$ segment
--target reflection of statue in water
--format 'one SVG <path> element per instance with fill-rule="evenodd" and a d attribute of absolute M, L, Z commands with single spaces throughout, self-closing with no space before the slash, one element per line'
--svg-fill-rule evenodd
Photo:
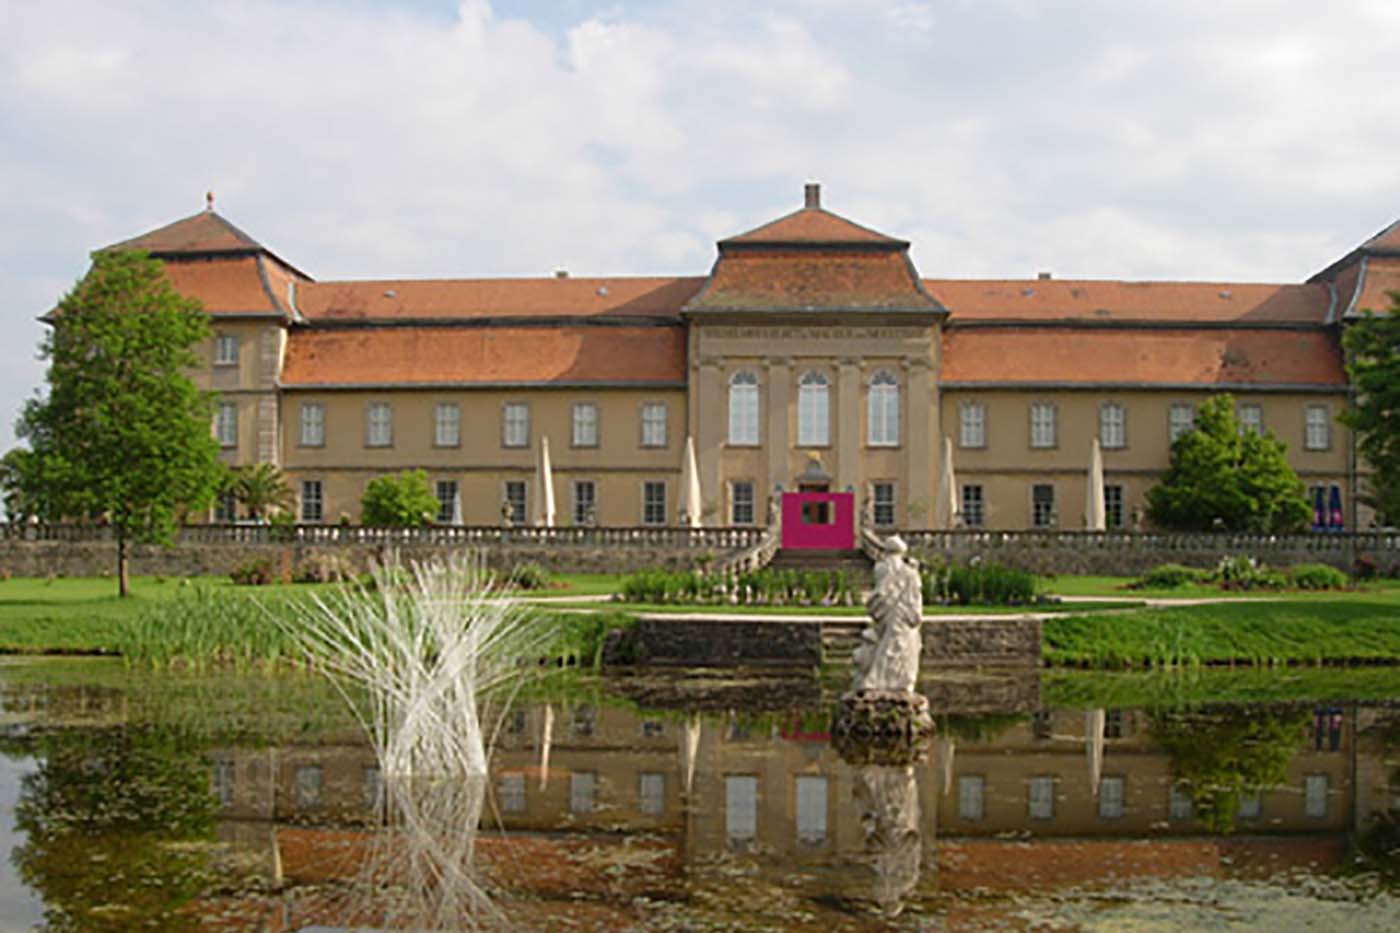
<path fill-rule="evenodd" d="M 884 555 L 875 566 L 874 589 L 865 603 L 875 623 L 862 632 L 862 641 L 853 654 L 853 690 L 913 691 L 917 681 L 921 649 L 922 601 L 922 582 L 915 563 L 908 557 L 906 544 L 896 535 L 881 541 L 867 531 L 868 537 L 878 542 Z"/>
<path fill-rule="evenodd" d="M 905 899 L 919 880 L 921 858 L 920 811 L 913 765 L 894 767 L 867 765 L 856 770 L 854 796 L 860 807 L 865 840 L 865 857 L 874 876 L 873 898 L 886 916 L 897 916 L 903 909 Z"/>

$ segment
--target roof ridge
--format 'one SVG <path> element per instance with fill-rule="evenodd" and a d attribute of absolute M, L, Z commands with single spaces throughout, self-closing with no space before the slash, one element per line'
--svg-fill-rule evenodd
<path fill-rule="evenodd" d="M 805 205 L 789 213 L 759 226 L 719 241 L 721 247 L 730 244 L 752 244 L 795 242 L 839 245 L 847 243 L 869 243 L 908 247 L 908 242 L 888 235 L 861 224 L 818 205 Z M 801 236 L 785 238 L 771 235 L 775 229 L 787 225 L 792 226 L 797 218 L 815 216 L 862 233 L 863 237 L 826 237 Z"/>

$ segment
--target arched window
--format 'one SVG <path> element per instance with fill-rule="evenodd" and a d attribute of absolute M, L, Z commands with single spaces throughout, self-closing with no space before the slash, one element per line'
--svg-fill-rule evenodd
<path fill-rule="evenodd" d="M 759 410 L 758 377 L 750 371 L 738 371 L 731 376 L 729 384 L 729 443 L 736 445 L 757 445 L 759 441 Z"/>
<path fill-rule="evenodd" d="M 870 381 L 868 396 L 868 445 L 873 446 L 899 446 L 899 390 L 897 380 L 892 373 L 883 370 L 874 374 Z"/>
<path fill-rule="evenodd" d="M 828 446 L 830 442 L 829 419 L 829 383 L 827 377 L 820 373 L 813 371 L 803 375 L 799 383 L 798 402 L 798 447 Z"/>

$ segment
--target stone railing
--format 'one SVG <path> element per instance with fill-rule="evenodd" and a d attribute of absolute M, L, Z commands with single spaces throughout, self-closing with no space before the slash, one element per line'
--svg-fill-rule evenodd
<path fill-rule="evenodd" d="M 760 529 L 761 533 L 757 540 L 734 553 L 715 562 L 710 569 L 710 573 L 719 574 L 754 572 L 762 569 L 770 564 L 781 544 L 781 512 L 774 512 L 771 524 L 766 528 Z"/>

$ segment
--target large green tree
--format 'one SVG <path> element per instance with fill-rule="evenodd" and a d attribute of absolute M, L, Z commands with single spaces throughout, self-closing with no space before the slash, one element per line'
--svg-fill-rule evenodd
<path fill-rule="evenodd" d="M 119 593 L 129 595 L 128 555 L 130 543 L 170 543 L 185 511 L 207 507 L 225 474 L 211 430 L 212 398 L 195 386 L 186 373 L 199 363 L 193 348 L 210 335 L 209 323 L 198 301 L 178 295 L 165 277 L 160 262 L 138 252 L 98 252 L 88 273 L 60 302 L 40 354 L 48 361 L 47 392 L 26 403 L 15 432 L 28 442 L 31 453 L 15 472 L 26 501 L 40 517 L 98 521 L 110 524 L 116 540 Z"/>
<path fill-rule="evenodd" d="M 1159 484 L 1146 492 L 1149 521 L 1161 528 L 1188 531 L 1221 530 L 1263 532 L 1290 532 L 1305 527 L 1311 515 L 1301 480 L 1287 462 L 1285 445 L 1272 435 L 1240 430 L 1233 397 L 1225 393 L 1206 400 L 1197 411 L 1194 429 L 1181 435 L 1172 445 L 1170 467 Z"/>
<path fill-rule="evenodd" d="M 362 523 L 367 526 L 415 527 L 430 523 L 437 515 L 439 503 L 429 483 L 426 472 L 421 470 L 404 470 L 398 474 L 377 477 L 369 482 L 362 497 Z"/>
<path fill-rule="evenodd" d="M 1380 315 L 1367 311 L 1363 318 L 1348 327 L 1343 340 L 1347 356 L 1347 368 L 1356 394 L 1353 407 L 1339 419 L 1357 433 L 1361 452 L 1372 470 L 1369 486 L 1362 499 L 1375 508 L 1386 524 L 1400 524 L 1400 292 L 1390 292 L 1391 308 Z"/>

